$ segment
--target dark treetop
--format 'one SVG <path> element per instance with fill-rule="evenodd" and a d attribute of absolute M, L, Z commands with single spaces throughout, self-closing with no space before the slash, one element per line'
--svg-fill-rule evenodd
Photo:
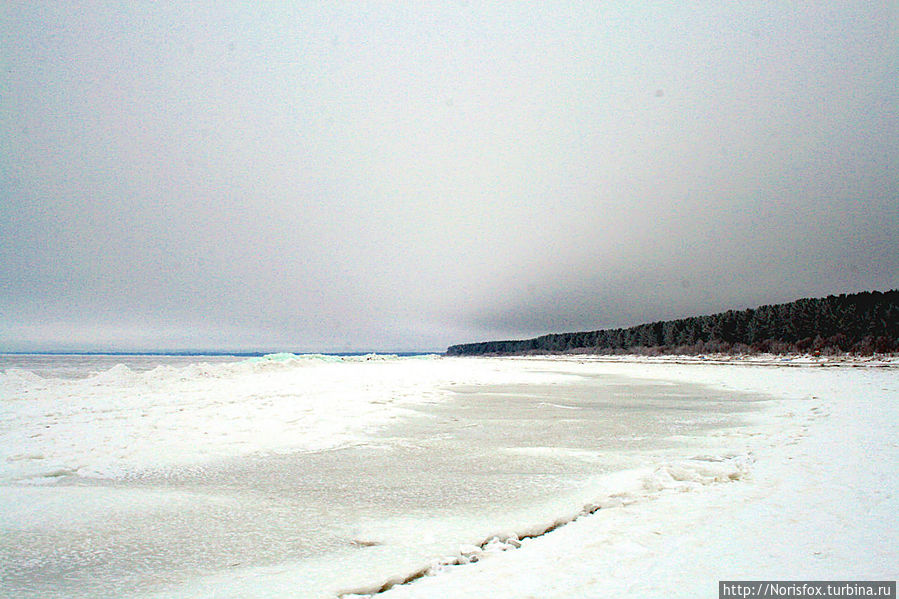
<path fill-rule="evenodd" d="M 817 352 L 825 353 L 852 352 L 863 354 L 899 351 L 899 289 L 885 292 L 875 291 L 813 299 L 802 299 L 787 303 L 737 311 L 731 310 L 716 314 L 642 324 L 634 327 L 554 334 L 523 340 L 491 341 L 454 345 L 448 348 L 447 355 L 510 354 L 566 352 L 612 354 L 616 353 L 689 354 L 708 352 L 772 352 L 776 353 Z"/>

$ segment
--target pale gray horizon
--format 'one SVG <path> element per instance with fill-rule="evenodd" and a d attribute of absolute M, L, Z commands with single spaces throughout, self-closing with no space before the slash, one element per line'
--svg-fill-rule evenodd
<path fill-rule="evenodd" d="M 899 9 L 895 2 L 641 4 L 637 3 L 471 3 L 6 3 L 2 5 L 0 187 L 0 351 L 217 349 L 222 350 L 290 349 L 298 351 L 439 350 L 456 343 L 615 327 L 832 294 L 899 287 Z"/>

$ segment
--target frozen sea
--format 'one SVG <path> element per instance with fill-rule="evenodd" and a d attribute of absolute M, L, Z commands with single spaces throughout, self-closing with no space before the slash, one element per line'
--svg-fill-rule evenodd
<path fill-rule="evenodd" d="M 748 389 L 702 384 L 678 371 L 651 375 L 578 360 L 523 360 L 364 356 L 351 357 L 275 355 L 255 358 L 182 356 L 1 356 L 0 365 L 0 595 L 11 597 L 318 597 L 372 593 L 426 573 L 424 579 L 451 580 L 453 571 L 496 562 L 495 556 L 547 538 L 592 516 L 686 491 L 743 481 L 756 459 L 751 445 L 761 432 L 790 439 L 796 423 L 784 425 L 771 415 L 786 413 L 772 395 Z M 391 588 L 408 593 L 425 586 L 415 583 Z M 423 596 L 452 595 L 446 588 Z"/>

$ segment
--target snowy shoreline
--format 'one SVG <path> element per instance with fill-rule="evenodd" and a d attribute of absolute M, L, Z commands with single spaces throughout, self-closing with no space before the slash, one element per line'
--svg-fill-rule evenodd
<path fill-rule="evenodd" d="M 804 367 L 811 366 L 834 367 L 838 366 L 859 367 L 899 367 L 899 356 L 891 354 L 875 354 L 867 356 L 848 354 L 830 355 L 792 354 L 760 354 L 756 353 L 734 354 L 725 353 L 719 354 L 667 354 L 654 356 L 635 354 L 594 354 L 560 353 L 558 354 L 544 354 L 493 356 L 498 358 L 544 360 L 584 361 L 607 363 L 668 364 L 708 364 L 731 365 L 784 366 Z"/>

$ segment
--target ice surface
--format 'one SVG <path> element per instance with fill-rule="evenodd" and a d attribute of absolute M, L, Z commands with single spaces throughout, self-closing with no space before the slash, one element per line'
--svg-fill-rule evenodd
<path fill-rule="evenodd" d="M 332 357 L 277 357 L 273 359 L 255 359 L 217 364 L 201 363 L 175 367 L 164 365 L 140 372 L 121 363 L 84 378 L 40 378 L 16 368 L 0 373 L 0 396 L 4 406 L 0 429 L 0 445 L 9 453 L 0 464 L 0 480 L 31 480 L 35 483 L 53 482 L 65 470 L 91 477 L 122 477 L 131 472 L 195 464 L 261 451 L 320 450 L 354 443 L 369 431 L 402 415 L 406 403 L 441 399 L 449 394 L 440 387 L 458 381 L 464 370 L 457 363 L 434 367 L 429 359 L 379 360 L 364 357 L 343 360 Z M 509 377 L 492 367 L 470 369 L 461 381 L 501 381 Z M 560 375 L 531 373 L 527 377 L 534 382 L 550 380 Z M 41 459 L 17 459 L 28 454 Z"/>
<path fill-rule="evenodd" d="M 878 521 L 896 523 L 896 371 L 604 362 L 580 360 L 301 358 L 285 355 L 239 362 L 109 365 L 85 377 L 90 364 L 67 370 L 65 377 L 39 376 L 20 363 L 0 374 L 0 589 L 4 596 L 327 597 L 342 592 L 373 592 L 395 584 L 383 597 L 556 596 L 676 596 L 675 582 L 684 596 L 714 596 L 718 578 L 767 574 L 820 575 L 825 570 L 887 576 L 895 563 L 895 534 L 874 525 Z"/>

